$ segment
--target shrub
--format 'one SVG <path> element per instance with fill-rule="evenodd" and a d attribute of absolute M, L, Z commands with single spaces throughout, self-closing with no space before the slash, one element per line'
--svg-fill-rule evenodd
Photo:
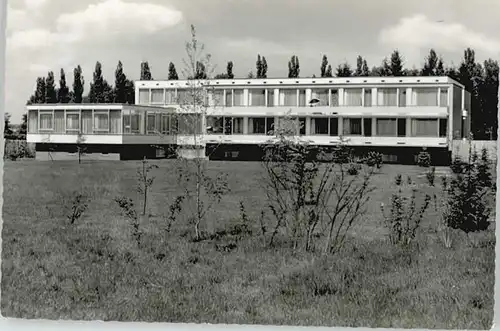
<path fill-rule="evenodd" d="M 413 181 L 410 175 L 407 175 L 407 183 L 408 185 L 412 185 L 413 183 Z"/>
<path fill-rule="evenodd" d="M 73 199 L 70 213 L 67 217 L 70 223 L 70 224 L 74 224 L 77 220 L 79 220 L 88 207 L 88 200 L 86 196 L 80 193 L 77 193 Z"/>
<path fill-rule="evenodd" d="M 359 169 L 360 171 L 361 167 L 360 165 L 355 163 L 350 163 L 347 169 L 347 173 L 350 175 L 355 176 L 359 174 Z"/>
<path fill-rule="evenodd" d="M 435 167 L 431 167 L 426 173 L 426 178 L 430 186 L 434 186 L 435 182 Z"/>
<path fill-rule="evenodd" d="M 175 222 L 178 216 L 182 210 L 182 204 L 184 200 L 184 196 L 180 195 L 181 196 L 177 196 L 169 207 L 169 213 L 168 217 L 164 218 L 166 219 L 166 227 L 165 229 L 167 233 L 169 233 L 171 229 L 172 224 Z"/>
<path fill-rule="evenodd" d="M 417 165 L 421 167 L 429 167 L 431 164 L 431 158 L 430 154 L 426 151 L 421 151 L 417 156 Z"/>
<path fill-rule="evenodd" d="M 451 163 L 450 168 L 451 169 L 453 173 L 458 174 L 462 173 L 464 171 L 466 164 L 458 155 L 455 155 Z"/>
<path fill-rule="evenodd" d="M 373 151 L 370 151 L 367 156 L 366 155 L 365 161 L 368 166 L 375 167 L 378 169 L 380 169 L 382 165 L 383 161 L 383 156 L 381 153 Z"/>
<path fill-rule="evenodd" d="M 133 203 L 132 199 L 125 197 L 116 197 L 114 200 L 119 206 L 124 214 L 128 219 L 130 223 L 131 227 L 132 236 L 135 240 L 138 246 L 141 244 L 142 232 L 139 226 L 139 222 L 137 212 Z"/>
<path fill-rule="evenodd" d="M 395 177 L 395 185 L 400 186 L 402 183 L 402 176 L 401 174 L 397 174 Z"/>
<path fill-rule="evenodd" d="M 397 245 L 408 246 L 415 238 L 424 214 L 429 206 L 431 199 L 430 195 L 425 195 L 424 201 L 421 207 L 417 211 L 416 200 L 416 196 L 417 190 L 413 189 L 410 198 L 403 196 L 401 188 L 398 193 L 392 195 L 390 212 L 386 214 L 383 202 L 381 205 L 381 210 L 385 220 L 385 224 L 389 231 L 389 239 L 392 244 Z"/>

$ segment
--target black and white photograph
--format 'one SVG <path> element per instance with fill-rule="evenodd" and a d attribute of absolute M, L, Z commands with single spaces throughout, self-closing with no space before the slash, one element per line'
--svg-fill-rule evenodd
<path fill-rule="evenodd" d="M 429 0 L 7 0 L 3 104 L 4 132 L 1 279 L 1 315 L 8 319 L 296 326 L 489 330 L 493 326 L 495 274 L 498 107 L 499 99 L 500 1 Z"/>

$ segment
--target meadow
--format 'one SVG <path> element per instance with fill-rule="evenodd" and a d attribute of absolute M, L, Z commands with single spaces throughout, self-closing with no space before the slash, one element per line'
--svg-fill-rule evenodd
<path fill-rule="evenodd" d="M 130 234 L 130 225 L 113 199 L 121 195 L 131 197 L 140 205 L 141 198 L 136 192 L 136 173 L 142 162 L 89 162 L 80 164 L 68 161 L 46 162 L 26 161 L 4 162 L 4 184 L 1 312 L 4 317 L 65 319 L 286 325 L 462 329 L 490 329 L 493 317 L 495 228 L 467 235 L 455 231 L 452 248 L 445 248 L 437 229 L 439 211 L 432 207 L 426 212 L 417 236 L 417 248 L 408 253 L 389 244 L 380 209 L 380 202 L 388 204 L 397 187 L 393 184 L 396 173 L 412 176 L 414 186 L 424 192 L 429 191 L 423 169 L 416 166 L 385 165 L 371 179 L 376 191 L 371 193 L 367 214 L 352 228 L 341 251 L 325 258 L 314 252 L 294 251 L 279 242 L 273 247 L 266 247 L 259 235 L 259 216 L 266 199 L 261 187 L 262 169 L 259 162 L 209 162 L 209 172 L 227 172 L 230 191 L 208 215 L 203 230 L 212 235 L 241 222 L 240 201 L 244 202 L 254 234 L 240 236 L 220 235 L 198 242 L 191 241 L 192 228 L 181 214 L 167 232 L 164 217 L 173 198 L 183 190 L 178 185 L 174 160 L 153 161 L 159 168 L 152 171 L 155 178 L 149 200 L 150 217 L 142 219 L 143 245 L 138 247 Z M 67 218 L 74 192 L 86 192 L 91 198 L 87 211 L 72 225 Z M 219 249 L 232 243 L 231 249 Z"/>

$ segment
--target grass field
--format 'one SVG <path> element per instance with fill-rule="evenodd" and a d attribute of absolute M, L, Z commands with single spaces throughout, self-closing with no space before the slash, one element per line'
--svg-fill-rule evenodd
<path fill-rule="evenodd" d="M 315 253 L 294 253 L 283 245 L 267 249 L 258 234 L 242 238 L 233 251 L 221 252 L 215 248 L 233 239 L 225 238 L 195 242 L 190 242 L 191 228 L 180 218 L 167 234 L 162 216 L 172 199 L 180 191 L 172 161 L 159 161 L 150 202 L 151 217 L 140 225 L 144 228 L 144 246 L 140 250 L 130 236 L 130 226 L 113 200 L 116 195 L 127 195 L 140 201 L 135 193 L 136 175 L 140 162 L 98 162 L 79 165 L 75 162 L 46 162 L 21 161 L 5 163 L 4 178 L 2 289 L 1 307 L 3 316 L 29 318 L 257 324 L 275 324 L 323 326 L 490 329 L 493 316 L 494 258 L 495 235 L 493 229 L 468 237 L 456 232 L 452 249 L 445 249 L 436 230 L 437 214 L 433 207 L 426 213 L 418 239 L 420 249 L 412 254 L 413 258 L 388 244 L 379 207 L 381 202 L 389 203 L 391 194 L 397 190 L 392 183 L 395 173 L 409 174 L 426 191 L 422 168 L 408 166 L 385 165 L 372 181 L 376 188 L 368 207 L 369 213 L 351 231 L 344 250 L 323 260 Z M 231 192 L 209 216 L 205 231 L 212 233 L 240 221 L 239 202 L 244 199 L 250 218 L 256 220 L 266 197 L 259 185 L 262 172 L 259 163 L 227 162 L 210 162 L 210 169 L 228 172 Z M 75 191 L 86 192 L 93 197 L 88 210 L 73 226 L 67 221 L 70 194 Z"/>

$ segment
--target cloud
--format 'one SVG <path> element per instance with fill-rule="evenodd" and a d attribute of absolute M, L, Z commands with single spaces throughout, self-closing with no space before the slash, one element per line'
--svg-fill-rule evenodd
<path fill-rule="evenodd" d="M 50 2 L 50 0 L 24 0 L 24 5 L 27 10 L 38 10 L 40 9 Z"/>
<path fill-rule="evenodd" d="M 177 10 L 163 6 L 149 3 L 133 2 L 126 2 L 119 0 L 107 0 L 94 5 L 90 5 L 84 10 L 79 12 L 63 14 L 59 16 L 56 22 L 56 30 L 67 42 L 78 42 L 86 39 L 105 38 L 111 38 L 121 35 L 128 38 L 137 37 L 146 34 L 151 34 L 169 27 L 176 25 L 182 21 L 183 17 L 182 13 Z"/>
<path fill-rule="evenodd" d="M 70 44 L 89 42 L 95 43 L 101 41 L 115 40 L 120 37 L 125 38 L 140 38 L 147 34 L 151 34 L 176 25 L 182 21 L 183 17 L 182 13 L 175 9 L 150 3 L 126 2 L 119 0 L 106 0 L 97 4 L 92 4 L 82 11 L 61 14 L 55 21 L 55 29 L 23 28 L 23 23 L 28 22 L 29 18 L 25 11 L 15 10 L 8 14 L 11 21 L 10 26 L 12 34 L 7 38 L 7 46 L 10 51 L 20 49 L 41 49 L 57 43 L 58 47 Z M 40 6 L 46 1 L 38 0 L 27 0 L 33 7 Z"/>
<path fill-rule="evenodd" d="M 442 21 L 441 22 L 430 20 L 427 16 L 420 14 L 402 18 L 396 25 L 385 28 L 379 33 L 379 42 L 388 46 L 400 49 L 407 52 L 416 51 L 423 48 L 434 48 L 449 52 L 453 52 L 460 51 L 467 47 L 471 47 L 477 51 L 492 55 L 496 55 L 500 53 L 500 40 L 492 38 L 480 33 L 471 30 L 464 25 L 458 23 Z"/>

